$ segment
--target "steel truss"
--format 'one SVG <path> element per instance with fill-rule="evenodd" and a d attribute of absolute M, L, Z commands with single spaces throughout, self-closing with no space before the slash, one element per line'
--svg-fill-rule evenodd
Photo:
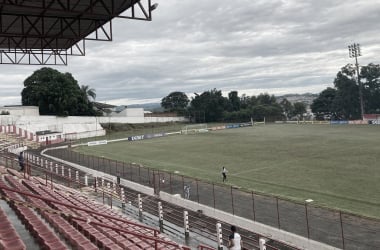
<path fill-rule="evenodd" d="M 68 49 L 67 50 L 59 49 L 50 49 L 52 50 L 44 49 L 24 49 L 20 47 L 13 49 L 0 49 L 0 64 L 11 64 L 34 65 L 68 65 L 68 56 L 85 56 L 85 40 L 81 40 Z"/>
<path fill-rule="evenodd" d="M 29 50 L 23 51 L 25 52 L 19 51 L 8 51 L 0 50 L 0 64 L 11 64 L 34 65 L 67 65 L 67 58 L 68 54 L 61 54 L 57 52 L 53 51 L 49 53 L 44 51 L 41 53 L 36 53 L 36 51 Z"/>
<path fill-rule="evenodd" d="M 22 64 L 67 65 L 67 56 L 85 56 L 85 40 L 100 41 L 113 41 L 112 26 L 112 18 L 119 18 L 151 21 L 151 13 L 154 7 L 151 4 L 151 0 L 0 0 L 0 64 Z"/>

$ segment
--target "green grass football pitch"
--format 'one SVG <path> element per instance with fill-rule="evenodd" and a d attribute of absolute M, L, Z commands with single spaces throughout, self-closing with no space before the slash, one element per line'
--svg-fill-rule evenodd
<path fill-rule="evenodd" d="M 302 202 L 307 199 L 312 199 L 316 204 L 351 212 L 358 214 L 380 218 L 380 126 L 354 125 L 281 125 L 274 124 L 189 135 L 174 135 L 162 138 L 131 142 L 127 141 L 98 146 L 80 148 L 81 152 L 113 159 L 120 161 L 139 163 L 149 167 L 172 172 L 177 171 L 181 174 L 209 181 L 222 182 L 221 170 L 223 165 L 228 169 L 228 183 L 247 189 L 288 198 Z"/>

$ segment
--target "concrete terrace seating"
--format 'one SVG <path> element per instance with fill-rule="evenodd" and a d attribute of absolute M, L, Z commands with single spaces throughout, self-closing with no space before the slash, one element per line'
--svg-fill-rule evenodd
<path fill-rule="evenodd" d="M 93 221 L 105 224 L 109 226 L 118 228 L 122 227 L 135 233 L 146 236 L 155 237 L 154 231 L 151 229 L 142 225 L 138 225 L 137 223 L 126 217 L 121 215 L 105 206 L 87 198 L 74 190 L 67 194 L 67 188 L 63 187 L 63 192 L 57 188 L 53 191 L 49 188 L 44 186 L 40 186 L 36 189 L 33 190 L 43 195 L 49 195 L 54 198 L 62 201 L 64 200 L 77 207 L 90 210 L 95 210 L 99 213 L 109 216 L 112 216 L 114 219 L 107 218 L 98 214 L 95 215 L 84 211 L 78 211 L 75 213 L 84 218 L 89 218 Z M 102 241 L 106 241 L 112 239 L 117 245 L 112 247 L 112 249 L 118 249 L 118 247 L 127 248 L 135 245 L 134 249 L 154 249 L 154 241 L 123 232 L 120 234 L 109 228 L 105 228 L 100 226 L 96 226 L 92 227 L 86 223 L 73 219 L 73 223 L 82 231 L 91 238 L 93 238 L 97 241 L 99 246 L 105 245 Z M 160 235 L 155 236 L 163 241 L 170 241 L 169 239 Z M 164 249 L 170 249 L 170 245 L 161 244 Z M 129 224 L 124 222 L 125 220 L 129 220 Z M 57 206 L 61 209 L 66 209 L 61 207 Z"/>
<path fill-rule="evenodd" d="M 22 241 L 20 237 L 2 209 L 0 207 L 0 250 L 6 249 L 13 250 L 13 249 L 22 250 L 26 249 L 25 245 Z"/>
<path fill-rule="evenodd" d="M 10 203 L 11 206 L 25 226 L 41 246 L 45 249 L 55 249 L 59 250 L 67 249 L 66 245 L 62 242 L 60 238 L 42 221 L 41 217 L 36 214 L 33 209 L 25 206 L 20 205 L 16 203 Z M 23 201 L 23 198 L 21 196 L 13 192 L 7 190 L 3 190 L 3 191 L 7 197 L 13 200 Z M 10 176 L 5 176 L 6 180 L 19 190 L 25 191 L 21 185 L 17 180 Z M 7 184 L 2 180 L 0 180 L 0 185 L 6 186 Z M 35 201 L 27 199 L 33 204 L 37 205 Z"/>
<path fill-rule="evenodd" d="M 70 243 L 68 244 L 78 249 L 99 249 L 93 243 L 77 230 L 68 222 L 59 216 L 55 216 L 46 212 L 41 212 L 41 216 L 47 220 L 52 226 L 54 228 Z M 15 186 L 16 186 L 18 190 L 26 192 L 31 192 L 20 183 L 13 179 L 12 177 L 6 176 L 5 178 Z M 28 198 L 33 204 L 39 207 L 45 207 L 48 205 L 41 200 L 34 198 Z M 59 249 L 57 245 L 55 245 L 54 248 L 47 248 L 50 249 Z M 61 248 L 66 250 L 66 247 Z"/>
<path fill-rule="evenodd" d="M 15 170 L 0 167 L 0 192 L 7 197 L 8 202 L 30 233 L 36 240 L 42 249 L 68 249 L 68 248 L 89 250 L 96 249 L 111 249 L 109 250 L 128 249 L 136 250 L 145 249 L 184 249 L 184 248 L 152 228 L 143 225 L 89 198 L 78 191 L 58 184 L 54 184 L 54 189 L 51 189 L 50 185 L 44 186 L 45 180 L 38 177 L 30 177 L 30 180 L 22 179 L 23 175 Z M 24 193 L 22 194 L 11 191 L 1 187 L 1 186 L 17 190 Z M 21 241 L 17 244 L 23 244 L 23 242 L 16 236 L 12 238 Z M 44 200 L 37 198 L 38 196 L 44 197 Z M 6 240 L 4 244 L 10 244 Z M 22 203 L 27 203 L 28 207 Z M 25 249 L 21 247 L 19 249 Z"/>
<path fill-rule="evenodd" d="M 93 242 L 100 248 L 111 249 L 123 249 L 116 245 L 112 240 L 108 238 L 108 236 L 103 234 L 94 227 L 86 222 L 82 221 L 78 221 L 74 219 L 71 219 L 71 222 L 74 227 L 80 231 Z M 32 185 L 34 184 L 25 180 L 27 186 L 31 187 L 36 192 L 47 197 L 55 199 L 59 199 L 61 198 L 48 188 L 43 186 L 38 187 Z M 74 211 L 64 206 L 60 205 L 54 204 L 54 208 L 67 213 L 75 214 L 84 218 L 88 218 L 89 216 L 88 214 L 82 211 Z"/>

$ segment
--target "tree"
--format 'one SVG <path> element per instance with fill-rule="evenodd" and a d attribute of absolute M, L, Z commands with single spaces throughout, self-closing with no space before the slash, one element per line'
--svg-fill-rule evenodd
<path fill-rule="evenodd" d="M 169 111 L 172 112 L 179 112 L 184 111 L 187 106 L 189 102 L 189 100 L 186 94 L 182 92 L 180 92 L 176 91 L 178 92 L 173 92 L 168 95 L 161 100 L 161 105 L 164 109 Z"/>
<path fill-rule="evenodd" d="M 348 64 L 340 69 L 334 81 L 334 88 L 328 88 L 321 92 L 319 96 L 313 102 L 311 106 L 313 112 L 320 118 L 325 115 L 330 115 L 335 119 L 361 119 L 361 114 L 359 96 L 359 87 L 357 83 L 356 72 L 355 73 L 356 68 L 352 64 Z M 363 88 L 363 93 L 364 109 L 365 113 L 380 113 L 380 65 L 376 65 L 371 63 L 362 67 L 360 73 L 360 78 Z"/>
<path fill-rule="evenodd" d="M 264 117 L 267 121 L 269 117 L 270 118 L 269 120 L 280 118 L 282 119 L 282 111 L 281 107 L 277 104 L 278 105 L 257 105 L 252 107 L 251 110 L 251 118 L 252 116 L 253 120 L 260 121 L 264 120 Z"/>
<path fill-rule="evenodd" d="M 344 119 L 360 119 L 361 115 L 359 99 L 359 88 L 356 81 L 355 76 L 355 68 L 352 64 L 348 64 L 341 69 L 337 74 L 336 78 L 334 80 L 334 85 L 337 90 L 333 105 L 336 115 Z"/>
<path fill-rule="evenodd" d="M 294 106 L 293 114 L 299 117 L 303 117 L 303 114 L 306 113 L 306 105 L 302 102 L 296 102 L 292 105 Z"/>
<path fill-rule="evenodd" d="M 262 105 L 277 105 L 277 103 L 276 99 L 274 95 L 270 96 L 270 95 L 266 93 L 262 93 L 256 98 L 257 100 L 257 104 Z"/>
<path fill-rule="evenodd" d="M 236 91 L 231 91 L 228 95 L 229 106 L 228 110 L 231 111 L 239 111 L 240 109 L 241 104 L 240 103 L 240 98 L 238 96 L 238 92 Z"/>
<path fill-rule="evenodd" d="M 380 65 L 376 65 L 371 63 L 366 66 L 361 67 L 361 71 L 360 78 L 363 83 L 363 93 L 364 105 L 366 113 L 380 113 Z"/>
<path fill-rule="evenodd" d="M 91 99 L 89 98 L 90 96 L 93 101 L 94 101 L 96 97 L 96 93 L 95 89 L 91 88 L 87 85 L 81 85 L 81 90 L 82 94 L 85 98 L 87 101 L 87 102 Z"/>
<path fill-rule="evenodd" d="M 312 112 L 316 114 L 317 119 L 322 119 L 326 115 L 330 115 L 336 116 L 335 112 L 334 101 L 335 100 L 337 91 L 333 88 L 329 87 L 328 88 L 322 91 L 316 99 L 314 99 L 312 105 L 311 103 L 311 108 Z"/>
<path fill-rule="evenodd" d="M 21 93 L 22 99 L 22 105 L 29 105 L 38 106 L 41 115 L 57 115 L 61 116 L 74 115 L 93 115 L 94 111 L 91 105 L 86 101 L 77 82 L 70 73 L 63 73 L 51 68 L 45 67 L 36 71 L 24 81 L 24 87 Z"/>
<path fill-rule="evenodd" d="M 286 118 L 289 119 L 293 113 L 294 108 L 291 102 L 286 99 L 288 98 L 283 98 L 281 102 L 280 101 L 280 105 Z"/>
<path fill-rule="evenodd" d="M 202 121 L 203 122 L 210 122 L 222 121 L 224 116 L 223 115 L 224 111 L 226 108 L 228 102 L 227 98 L 223 97 L 220 90 L 213 89 L 213 90 L 203 92 L 202 94 L 195 94 L 195 97 L 191 99 L 189 111 L 195 116 L 197 114 L 203 114 L 203 120 L 195 117 L 196 122 Z"/>
<path fill-rule="evenodd" d="M 246 96 L 244 93 L 240 99 L 240 108 L 242 109 L 246 109 L 250 107 L 252 107 L 256 105 L 257 105 L 257 98 L 254 96 Z"/>

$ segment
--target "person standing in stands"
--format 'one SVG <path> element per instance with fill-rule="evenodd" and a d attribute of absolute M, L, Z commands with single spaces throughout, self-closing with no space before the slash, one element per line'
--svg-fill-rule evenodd
<path fill-rule="evenodd" d="M 231 235 L 229 237 L 228 245 L 228 249 L 233 250 L 241 250 L 242 248 L 242 242 L 240 234 L 235 231 L 237 231 L 235 226 L 232 225 L 231 228 Z"/>
<path fill-rule="evenodd" d="M 190 195 L 190 185 L 185 185 L 184 188 L 184 195 L 185 199 L 189 199 Z"/>
<path fill-rule="evenodd" d="M 223 165 L 222 170 L 222 172 L 223 182 L 227 181 L 227 175 L 228 171 Z"/>
<path fill-rule="evenodd" d="M 18 160 L 20 168 L 19 172 L 20 170 L 20 172 L 24 171 L 24 161 L 23 152 L 20 152 L 19 157 L 18 155 Z"/>

